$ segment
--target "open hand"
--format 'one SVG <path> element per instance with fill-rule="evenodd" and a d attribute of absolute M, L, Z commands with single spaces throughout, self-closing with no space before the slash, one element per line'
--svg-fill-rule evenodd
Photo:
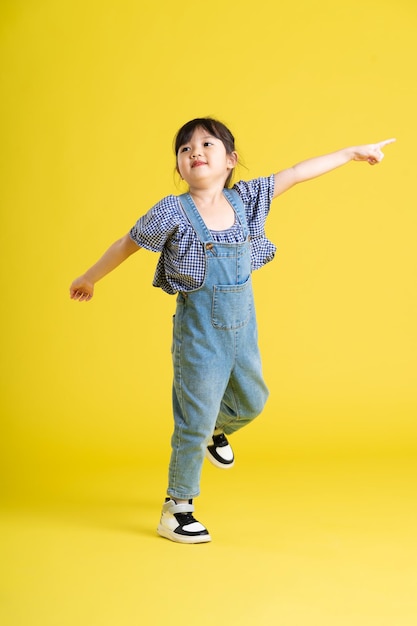
<path fill-rule="evenodd" d="M 378 143 L 360 146 L 354 148 L 354 153 L 353 160 L 358 161 L 366 161 L 372 165 L 379 163 L 384 157 L 384 153 L 382 152 L 382 148 L 387 145 L 396 141 L 395 137 Z"/>

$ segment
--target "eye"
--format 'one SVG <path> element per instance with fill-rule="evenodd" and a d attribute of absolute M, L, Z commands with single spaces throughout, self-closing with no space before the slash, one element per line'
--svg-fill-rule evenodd
<path fill-rule="evenodd" d="M 185 146 L 181 148 L 180 151 L 182 153 L 186 152 L 190 150 L 190 147 L 189 146 Z"/>
<path fill-rule="evenodd" d="M 204 143 L 204 147 L 208 147 L 213 145 L 213 143 L 208 141 L 207 141 L 205 142 Z"/>

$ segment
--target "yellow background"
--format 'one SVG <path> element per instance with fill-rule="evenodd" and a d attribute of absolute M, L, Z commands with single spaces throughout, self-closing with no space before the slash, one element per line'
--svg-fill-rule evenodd
<path fill-rule="evenodd" d="M 6 568 L 6 625 L 181 623 L 168 614 L 174 605 L 202 625 L 210 622 L 206 609 L 218 594 L 231 602 L 219 624 L 399 624 L 416 624 L 417 608 L 411 593 L 415 579 L 415 452 L 417 403 L 415 113 L 417 109 L 416 64 L 417 8 L 413 0 L 366 0 L 277 3 L 270 0 L 192 4 L 125 0 L 3 0 L 1 7 L 1 119 L 2 357 L 2 462 L 4 469 L 5 534 L 12 565 Z M 68 300 L 68 285 L 162 196 L 184 191 L 174 174 L 173 135 L 185 121 L 205 114 L 220 118 L 233 130 L 242 162 L 237 172 L 239 179 L 267 175 L 302 159 L 349 145 L 397 137 L 380 166 L 354 163 L 292 190 L 274 201 L 266 232 L 279 248 L 276 260 L 254 275 L 264 372 L 272 395 L 262 417 L 234 440 L 240 468 L 226 478 L 206 469 L 201 502 L 218 542 L 193 552 L 157 539 L 154 531 L 164 490 L 172 424 L 170 409 L 171 362 L 169 350 L 174 299 L 151 286 L 157 255 L 142 251 L 97 285 L 94 301 L 84 305 Z M 231 575 L 217 568 L 230 562 Z"/>

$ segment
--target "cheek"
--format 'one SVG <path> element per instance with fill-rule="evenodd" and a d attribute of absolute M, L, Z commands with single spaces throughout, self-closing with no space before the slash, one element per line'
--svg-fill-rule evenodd
<path fill-rule="evenodd" d="M 184 178 L 184 174 L 186 170 L 185 169 L 184 164 L 184 160 L 181 160 L 181 158 L 179 159 L 177 159 L 176 166 L 176 170 L 179 175 L 183 180 Z"/>

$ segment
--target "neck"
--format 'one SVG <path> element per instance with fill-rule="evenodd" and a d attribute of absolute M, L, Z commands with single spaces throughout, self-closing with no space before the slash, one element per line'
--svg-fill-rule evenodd
<path fill-rule="evenodd" d="M 201 187 L 190 187 L 189 192 L 192 197 L 199 202 L 205 204 L 213 204 L 218 203 L 219 199 L 223 197 L 223 193 L 224 185 L 213 185 L 207 188 Z"/>

